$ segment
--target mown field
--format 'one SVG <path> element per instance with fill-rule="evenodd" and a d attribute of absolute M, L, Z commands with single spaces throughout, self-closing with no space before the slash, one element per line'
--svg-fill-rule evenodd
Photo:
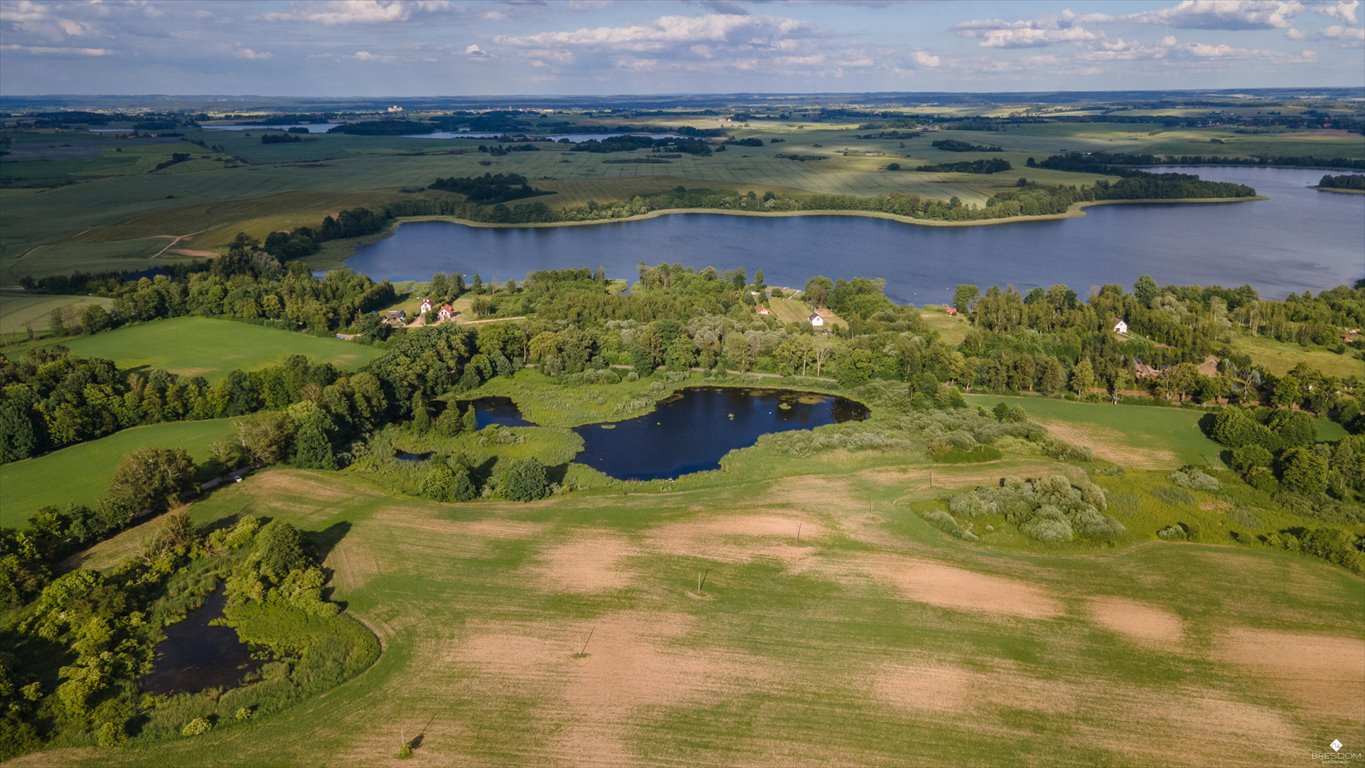
<path fill-rule="evenodd" d="M 165 423 L 127 429 L 101 439 L 86 442 L 33 458 L 0 465 L 0 526 L 19 527 L 38 508 L 45 505 L 91 504 L 103 496 L 121 458 L 137 448 L 184 448 L 198 463 L 210 459 L 213 442 L 230 440 L 232 419 Z"/>
<path fill-rule="evenodd" d="M 1301 362 L 1326 375 L 1337 377 L 1347 377 L 1360 376 L 1365 367 L 1365 361 L 1359 354 L 1349 350 L 1341 354 L 1322 349 L 1279 341 L 1265 337 L 1255 337 L 1239 334 L 1233 342 L 1232 347 L 1235 352 L 1251 356 L 1254 361 L 1276 375 L 1283 375 Z"/>
<path fill-rule="evenodd" d="M 245 512 L 344 533 L 326 557 L 337 599 L 382 639 L 384 651 L 373 668 L 326 694 L 250 724 L 224 723 L 206 735 L 126 748 L 57 751 L 18 759 L 14 765 L 99 766 L 394 764 L 400 744 L 417 737 L 414 765 L 1155 765 L 1288 764 L 1364 727 L 1365 639 L 1359 616 L 1365 582 L 1338 568 L 1272 550 L 1152 542 L 1119 549 L 1018 551 L 956 541 L 930 527 L 908 508 L 947 490 L 1039 470 L 1039 459 L 1017 458 L 985 465 L 935 467 L 931 489 L 918 460 L 893 469 L 836 451 L 817 463 L 762 472 L 732 466 L 726 483 L 660 493 L 584 493 L 527 505 L 483 502 L 452 506 L 395 496 L 343 475 L 274 469 L 217 492 L 189 510 L 200 526 Z M 136 529 L 94 549 L 86 563 L 100 564 L 140 533 Z M 757 448 L 753 466 L 773 468 Z"/>
<path fill-rule="evenodd" d="M 1093 183 L 1095 175 L 1025 168 L 1026 160 L 1066 150 L 1242 155 L 1259 153 L 1363 158 L 1365 147 L 1352 137 L 1301 133 L 1247 136 L 1220 129 L 1167 130 L 1156 124 L 1045 124 L 1013 126 L 997 132 L 943 130 L 907 140 L 856 138 L 858 125 L 759 120 L 745 126 L 726 126 L 737 137 L 781 138 L 785 141 L 760 147 L 732 147 L 708 157 L 682 156 L 661 164 L 611 163 L 622 155 L 570 152 L 565 145 L 542 143 L 539 150 L 491 157 L 476 148 L 489 140 L 315 135 L 300 143 L 261 145 L 258 132 L 187 130 L 184 138 L 222 147 L 222 152 L 157 138 L 129 138 L 76 131 L 16 135 L 15 151 L 0 160 L 0 177 L 21 183 L 3 190 L 6 215 L 0 223 L 0 283 L 74 270 L 139 269 L 176 261 L 189 261 L 223 250 L 238 230 L 262 238 L 274 230 L 321 222 L 322 217 L 356 205 L 376 207 L 418 193 L 436 177 L 516 172 L 557 194 L 542 199 L 552 207 L 622 199 L 683 186 L 765 192 L 868 195 L 906 193 L 978 204 L 1023 176 L 1043 184 Z M 953 153 L 930 146 L 939 138 L 999 145 L 1016 170 L 992 175 L 915 172 L 920 165 L 971 159 L 980 153 Z M 693 120 L 679 114 L 665 119 L 706 128 L 718 127 L 714 117 Z M 190 152 L 192 160 L 152 172 L 175 152 Z M 892 161 L 905 170 L 886 171 Z M 806 161 L 778 157 L 798 154 Z"/>
<path fill-rule="evenodd" d="M 216 318 L 182 317 L 129 326 L 100 334 L 72 338 L 60 342 L 78 356 L 112 359 L 121 369 L 164 369 L 183 376 L 202 376 L 212 384 L 234 370 L 253 370 L 279 363 L 292 354 L 303 355 L 316 363 L 327 362 L 346 370 L 356 369 L 380 355 L 382 350 L 365 345 Z"/>

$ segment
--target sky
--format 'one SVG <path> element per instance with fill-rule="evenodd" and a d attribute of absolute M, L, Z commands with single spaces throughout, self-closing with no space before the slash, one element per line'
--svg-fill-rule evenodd
<path fill-rule="evenodd" d="M 0 0 L 0 95 L 133 94 L 359 97 L 775 92 L 962 91 L 1023 91 L 1365 86 L 1365 11 L 1360 0 L 1095 0 L 1071 2 L 1008 0 L 851 0 L 845 3 L 798 0 L 53 0 Z"/>

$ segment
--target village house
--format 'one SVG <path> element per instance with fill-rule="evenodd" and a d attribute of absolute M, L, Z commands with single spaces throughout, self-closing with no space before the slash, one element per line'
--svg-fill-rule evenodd
<path fill-rule="evenodd" d="M 455 312 L 454 308 L 449 304 L 443 304 L 440 308 L 438 314 L 438 321 L 445 321 L 453 319 Z"/>
<path fill-rule="evenodd" d="M 955 316 L 958 314 L 958 310 L 954 307 L 950 306 L 946 308 L 946 314 L 950 316 Z"/>
<path fill-rule="evenodd" d="M 1127 335 L 1129 331 L 1129 325 L 1123 320 L 1118 318 L 1113 328 L 1114 333 L 1121 335 Z"/>
<path fill-rule="evenodd" d="M 770 312 L 769 308 L 765 306 L 759 306 L 757 309 L 757 313 L 762 316 L 769 316 Z"/>
<path fill-rule="evenodd" d="M 418 312 L 419 315 L 424 315 L 431 311 L 434 306 L 429 298 L 423 298 L 421 301 Z"/>
<path fill-rule="evenodd" d="M 825 324 L 825 319 L 817 313 L 813 313 L 808 317 L 808 321 L 813 328 L 822 328 Z"/>

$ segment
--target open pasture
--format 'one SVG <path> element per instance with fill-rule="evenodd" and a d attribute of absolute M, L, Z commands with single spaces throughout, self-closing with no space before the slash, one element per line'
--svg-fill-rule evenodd
<path fill-rule="evenodd" d="M 0 465 L 0 526 L 20 527 L 31 514 L 43 505 L 92 504 L 104 495 L 122 456 L 139 448 L 184 448 L 197 463 L 210 459 L 212 443 L 231 437 L 231 418 L 201 421 L 173 422 L 126 429 L 103 438 L 75 445 L 37 457 Z"/>
<path fill-rule="evenodd" d="M 1233 754 L 1247 764 L 1291 764 L 1335 738 L 1365 729 L 1359 696 L 1365 685 L 1365 645 L 1358 614 L 1365 583 L 1341 569 L 1282 552 L 1159 542 L 1089 555 L 988 551 L 954 540 L 926 525 L 904 502 L 940 494 L 921 482 L 835 460 L 827 473 L 665 493 L 589 493 L 525 505 L 483 502 L 452 506 L 385 494 L 331 474 L 273 469 L 221 490 L 189 509 L 194 522 L 205 525 L 246 512 L 341 534 L 326 554 L 336 598 L 380 637 L 384 651 L 373 667 L 325 695 L 246 724 L 225 721 L 206 735 L 108 750 L 58 750 L 18 759 L 15 766 L 99 766 L 394 764 L 399 745 L 415 738 L 414 765 L 765 765 L 1096 764 L 1207 765 Z M 951 468 L 945 481 L 970 483 L 984 468 Z M 101 546 L 114 549 L 137 528 Z M 1006 461 L 996 474 L 1020 469 Z"/>
<path fill-rule="evenodd" d="M 61 342 L 76 355 L 111 359 L 122 369 L 160 368 L 184 376 L 202 376 L 212 384 L 234 370 L 251 370 L 279 363 L 292 354 L 303 355 L 313 361 L 331 363 L 341 369 L 352 370 L 379 356 L 380 350 L 366 345 L 215 318 L 182 317 L 130 326 L 99 334 L 68 339 Z"/>
<path fill-rule="evenodd" d="M 113 301 L 102 297 L 35 294 L 12 290 L 0 290 L 0 342 L 16 339 L 26 339 L 30 327 L 37 336 L 48 332 L 51 315 L 54 310 L 60 310 L 64 317 L 74 316 L 87 306 L 98 305 L 108 308 Z"/>

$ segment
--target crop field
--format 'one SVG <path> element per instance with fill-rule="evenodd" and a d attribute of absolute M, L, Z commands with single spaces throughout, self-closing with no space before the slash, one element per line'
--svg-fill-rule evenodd
<path fill-rule="evenodd" d="M 130 326 L 90 336 L 77 337 L 61 342 L 79 356 L 111 359 L 122 369 L 161 368 L 183 376 L 202 376 L 212 384 L 234 370 L 253 370 L 282 362 L 288 356 L 298 354 L 320 363 L 327 362 L 346 370 L 356 369 L 380 355 L 382 351 L 370 346 L 216 318 L 182 317 Z"/>
<path fill-rule="evenodd" d="M 1365 645 L 1358 616 L 1365 582 L 1338 568 L 1274 550 L 1156 542 L 1083 554 L 985 548 L 948 538 L 908 509 L 951 488 L 991 482 L 1003 474 L 1038 470 L 1025 459 L 935 469 L 932 490 L 916 465 L 890 470 L 835 452 L 812 474 L 746 472 L 723 488 L 710 485 L 664 493 L 586 493 L 521 506 L 490 501 L 448 506 L 389 494 L 333 474 L 274 469 L 215 492 L 189 510 L 200 526 L 250 511 L 313 531 L 343 531 L 326 556 L 335 598 L 380 637 L 384 651 L 373 667 L 326 694 L 250 723 L 225 722 L 203 736 L 103 750 L 56 750 L 15 760 L 15 766 L 112 766 L 393 764 L 400 744 L 415 739 L 414 765 L 738 765 L 1149 764 L 1189 766 L 1226 762 L 1288 765 L 1364 728 Z M 96 547 L 85 562 L 99 565 L 143 534 L 137 528 Z"/>
<path fill-rule="evenodd" d="M 101 297 L 30 294 L 20 291 L 0 290 L 0 343 L 17 339 L 26 339 L 30 327 L 36 336 L 48 333 L 50 317 L 54 310 L 61 310 L 64 317 L 77 315 L 84 307 L 95 305 L 110 307 L 113 301 Z"/>
<path fill-rule="evenodd" d="M 25 517 L 43 505 L 91 504 L 103 496 L 122 456 L 139 448 L 184 448 L 197 463 L 210 459 L 212 443 L 230 438 L 232 419 L 165 423 L 127 429 L 97 440 L 86 442 L 34 458 L 0 465 L 0 525 L 11 527 L 22 525 L 23 520 L 12 518 L 22 511 Z"/>

